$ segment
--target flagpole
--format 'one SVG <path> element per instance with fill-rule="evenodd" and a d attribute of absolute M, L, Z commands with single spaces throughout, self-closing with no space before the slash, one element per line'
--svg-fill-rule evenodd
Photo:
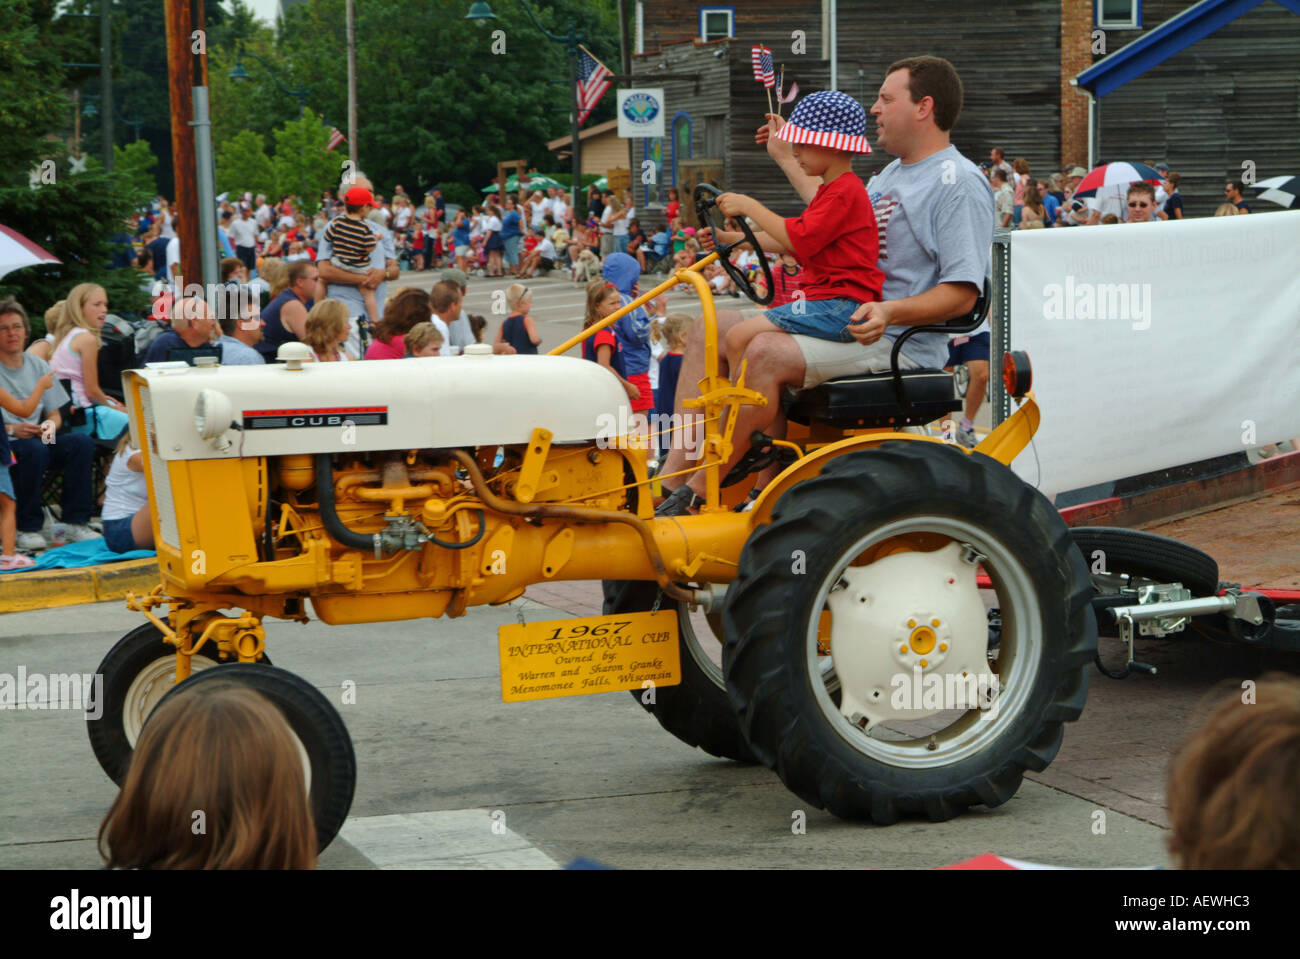
<path fill-rule="evenodd" d="M 779 76 L 777 88 L 778 95 L 777 98 L 777 107 L 776 111 L 779 117 L 782 103 L 782 98 L 784 95 L 784 65 L 779 66 Z"/>
<path fill-rule="evenodd" d="M 771 88 L 764 82 L 764 87 L 767 98 L 768 108 L 768 114 L 773 113 L 771 94 Z M 760 49 L 764 50 L 768 49 L 765 46 L 760 44 Z"/>

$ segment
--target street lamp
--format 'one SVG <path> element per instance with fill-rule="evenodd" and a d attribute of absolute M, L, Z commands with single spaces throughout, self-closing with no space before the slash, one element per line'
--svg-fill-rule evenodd
<path fill-rule="evenodd" d="M 578 47 L 585 39 L 585 33 L 576 27 L 572 19 L 568 21 L 566 34 L 562 36 L 551 33 L 539 22 L 527 0 L 519 0 L 532 23 L 547 39 L 565 46 L 569 61 L 572 102 L 571 122 L 572 130 L 572 201 L 575 223 L 580 218 L 579 201 L 581 186 L 581 151 L 579 135 L 578 70 Z M 485 27 L 488 21 L 498 19 L 485 0 L 475 0 L 465 19 L 473 21 Z"/>
<path fill-rule="evenodd" d="M 264 67 L 275 85 L 284 93 L 297 99 L 300 117 L 305 111 L 305 102 L 311 93 L 310 88 L 304 87 L 294 90 L 290 90 L 280 82 L 271 66 L 263 59 L 255 54 L 249 52 L 247 56 L 259 63 Z M 242 62 L 244 54 L 241 43 L 237 48 L 237 55 L 236 62 L 229 75 L 229 79 L 233 81 L 242 81 L 249 80 L 250 76 Z"/>
<path fill-rule="evenodd" d="M 140 129 L 146 122 L 138 120 L 138 111 L 133 109 L 133 119 L 127 120 L 122 113 L 115 108 L 113 112 L 118 122 L 133 128 L 134 140 L 138 141 L 140 137 Z M 82 116 L 89 119 L 98 116 L 100 112 L 93 101 L 99 98 L 94 94 L 87 94 L 83 96 L 88 101 L 81 112 Z"/>

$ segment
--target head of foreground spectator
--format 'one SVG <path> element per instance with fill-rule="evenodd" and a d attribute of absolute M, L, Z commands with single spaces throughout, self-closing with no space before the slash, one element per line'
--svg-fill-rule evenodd
<path fill-rule="evenodd" d="M 159 708 L 141 733 L 124 786 L 105 816 L 98 834 L 98 849 L 109 869 L 314 869 L 317 841 L 296 737 L 278 709 L 258 692 L 232 683 L 208 683 L 175 696 Z M 203 811 L 205 829 L 195 832 L 193 812 Z"/>
<path fill-rule="evenodd" d="M 382 319 L 374 328 L 375 339 L 386 344 L 391 343 L 394 336 L 405 336 L 418 323 L 427 322 L 432 309 L 429 294 L 415 288 L 407 288 L 393 295 L 388 297 L 385 303 Z"/>
<path fill-rule="evenodd" d="M 1239 215 L 1242 211 L 1232 203 L 1226 202 L 1219 205 L 1214 212 L 1213 216 L 1217 217 L 1222 216 L 1232 216 Z"/>
<path fill-rule="evenodd" d="M 1155 193 L 1153 185 L 1143 180 L 1130 185 L 1127 195 L 1127 201 L 1130 223 L 1143 222 L 1149 222 L 1154 219 L 1155 209 Z"/>
<path fill-rule="evenodd" d="M 1237 687 L 1177 751 L 1169 768 L 1168 805 L 1172 834 L 1168 842 L 1172 857 L 1184 869 L 1300 869 L 1300 736 L 1300 678 L 1276 673 L 1259 678 L 1250 692 Z"/>

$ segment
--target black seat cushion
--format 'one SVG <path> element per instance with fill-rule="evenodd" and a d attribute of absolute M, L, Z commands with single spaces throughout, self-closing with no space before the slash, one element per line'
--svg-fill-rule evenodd
<path fill-rule="evenodd" d="M 795 393 L 785 403 L 787 416 L 796 422 L 806 424 L 814 420 L 845 429 L 923 425 L 961 408 L 953 375 L 940 369 L 905 370 L 901 375 L 907 406 L 900 404 L 893 374 L 889 372 L 841 377 Z"/>

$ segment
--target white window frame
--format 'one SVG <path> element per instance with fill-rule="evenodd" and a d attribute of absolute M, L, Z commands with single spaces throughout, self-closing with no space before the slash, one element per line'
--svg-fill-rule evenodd
<path fill-rule="evenodd" d="M 726 14 L 728 21 L 726 38 L 731 38 L 735 36 L 735 6 L 702 6 L 699 10 L 699 32 L 701 40 L 707 42 L 711 40 L 723 39 L 723 37 L 707 37 L 705 29 L 707 15 L 712 14 Z"/>
<path fill-rule="evenodd" d="M 1129 0 L 1129 14 L 1127 18 L 1119 19 L 1105 19 L 1104 14 L 1104 0 L 1094 0 L 1096 13 L 1095 18 L 1096 26 L 1103 29 L 1139 29 L 1141 25 L 1141 0 Z"/>

